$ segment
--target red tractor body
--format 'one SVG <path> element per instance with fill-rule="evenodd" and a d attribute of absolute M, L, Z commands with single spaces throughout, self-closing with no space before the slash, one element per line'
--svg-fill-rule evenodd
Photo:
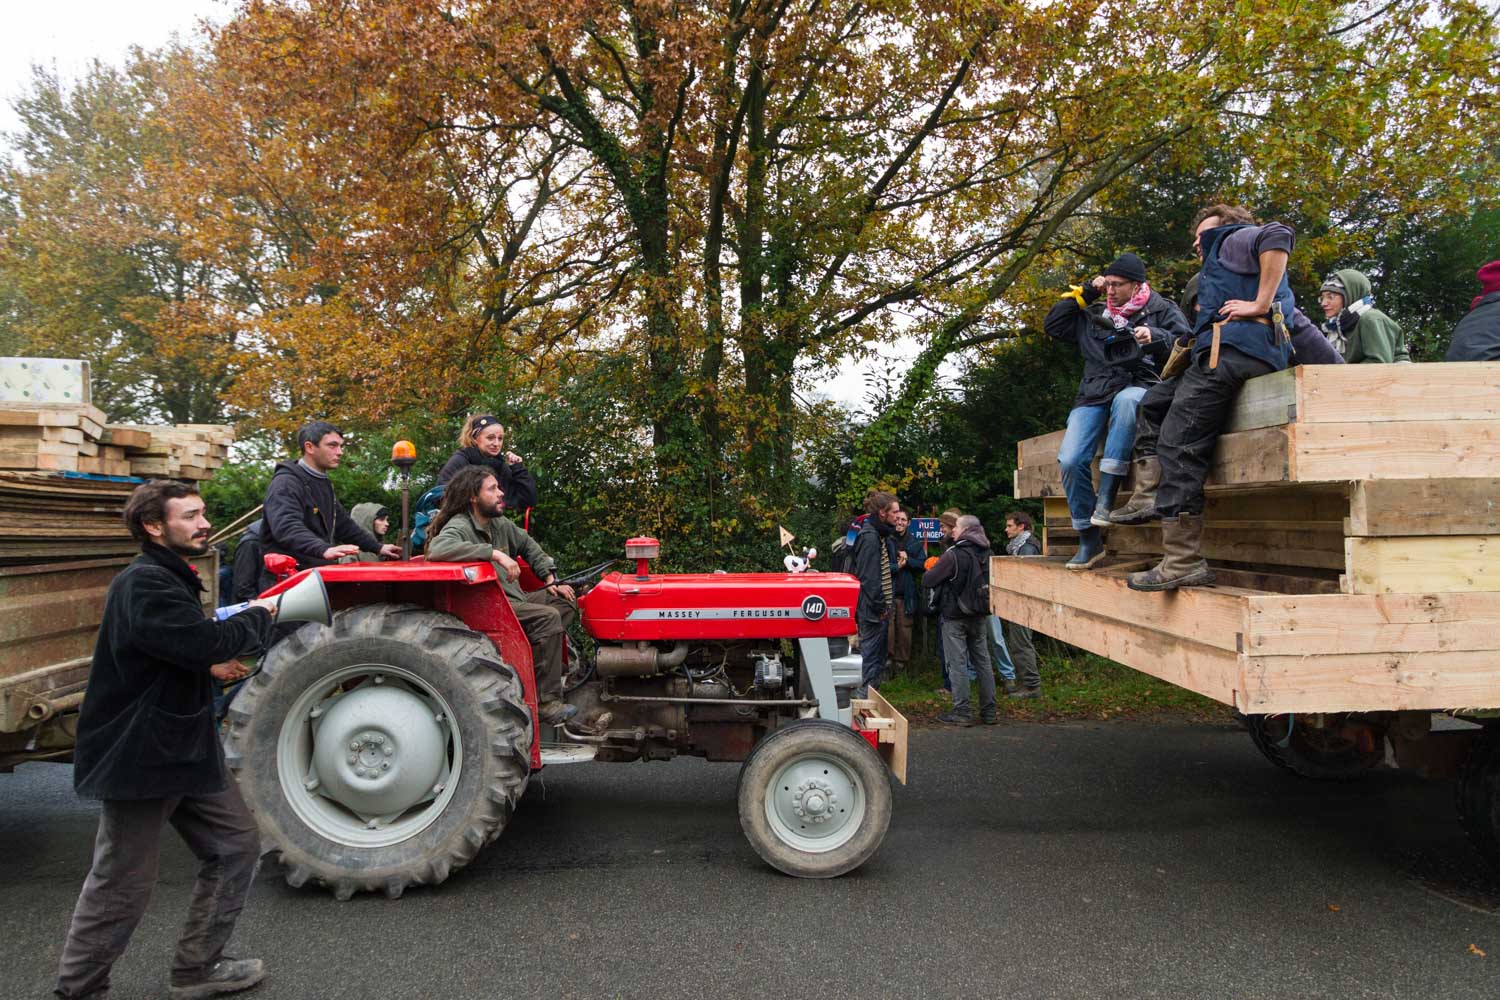
<path fill-rule="evenodd" d="M 334 613 L 330 626 L 309 622 L 274 646 L 230 708 L 226 753 L 269 840 L 280 843 L 290 882 L 322 881 L 342 896 L 375 888 L 396 896 L 408 885 L 440 881 L 499 833 L 535 770 L 550 762 L 666 760 L 681 754 L 742 762 L 740 820 L 754 848 L 773 866 L 798 876 L 829 877 L 857 867 L 878 848 L 890 817 L 888 766 L 905 780 L 905 722 L 876 693 L 859 691 L 859 663 L 844 638 L 854 633 L 859 584 L 851 575 L 815 572 L 652 574 L 639 557 L 635 573 L 609 573 L 578 600 L 583 635 L 567 644 L 566 700 L 579 711 L 574 721 L 552 729 L 539 724 L 532 649 L 490 563 L 385 562 L 328 566 L 283 578 L 265 596 L 287 592 L 313 571 L 320 575 Z M 541 587 L 527 569 L 522 586 Z"/>

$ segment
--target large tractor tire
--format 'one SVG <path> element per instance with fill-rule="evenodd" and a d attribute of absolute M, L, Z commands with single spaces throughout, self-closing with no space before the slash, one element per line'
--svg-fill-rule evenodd
<path fill-rule="evenodd" d="M 1346 781 L 1363 777 L 1384 760 L 1384 734 L 1371 728 L 1366 743 L 1358 733 L 1351 736 L 1344 721 L 1319 727 L 1311 726 L 1304 717 L 1288 714 L 1276 715 L 1239 715 L 1255 745 L 1267 759 L 1277 766 L 1300 776 L 1317 780 Z"/>
<path fill-rule="evenodd" d="M 1460 821 L 1474 846 L 1489 864 L 1500 870 L 1500 725 L 1491 725 L 1464 760 L 1456 788 L 1457 809 Z"/>
<path fill-rule="evenodd" d="M 755 747 L 741 768 L 737 799 L 742 828 L 754 849 L 768 864 L 787 874 L 807 878 L 832 878 L 857 868 L 877 851 L 888 829 L 892 808 L 890 777 L 882 760 L 869 743 L 847 727 L 825 720 L 800 720 L 772 733 Z"/>
<path fill-rule="evenodd" d="M 359 891 L 383 891 L 394 899 L 409 886 L 441 883 L 501 832 L 528 782 L 533 723 L 517 675 L 498 655 L 493 644 L 453 616 L 414 606 L 374 605 L 338 612 L 329 628 L 309 623 L 273 647 L 256 675 L 240 690 L 228 713 L 225 754 L 266 841 L 278 851 L 291 886 L 317 880 L 342 900 Z"/>

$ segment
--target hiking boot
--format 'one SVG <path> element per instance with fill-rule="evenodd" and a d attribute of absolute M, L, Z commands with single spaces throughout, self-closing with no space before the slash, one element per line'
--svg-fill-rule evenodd
<path fill-rule="evenodd" d="M 558 700 L 552 700 L 541 703 L 538 709 L 541 720 L 548 725 L 560 725 L 570 720 L 577 715 L 578 711 L 577 707 Z"/>
<path fill-rule="evenodd" d="M 1130 502 L 1108 514 L 1108 521 L 1113 524 L 1134 525 L 1147 523 L 1158 518 L 1155 506 L 1155 496 L 1161 480 L 1161 465 L 1157 456 L 1152 455 L 1135 459 L 1135 487 Z"/>
<path fill-rule="evenodd" d="M 1183 514 L 1162 520 L 1162 533 L 1165 556 L 1154 569 L 1130 574 L 1126 584 L 1133 590 L 1151 592 L 1167 590 L 1187 586 L 1204 586 L 1213 584 L 1215 575 L 1201 555 L 1201 542 L 1203 526 L 1202 514 Z"/>
<path fill-rule="evenodd" d="M 1013 690 L 1009 694 L 1009 698 L 1027 700 L 1040 698 L 1040 688 L 1028 686 Z"/>
<path fill-rule="evenodd" d="M 216 963 L 205 978 L 195 982 L 182 984 L 170 983 L 168 995 L 173 1000 L 198 1000 L 249 989 L 259 983 L 266 975 L 264 963 L 261 959 L 239 960 L 225 957 Z"/>
<path fill-rule="evenodd" d="M 1077 552 L 1064 566 L 1069 570 L 1083 570 L 1090 569 L 1105 558 L 1106 553 L 1099 528 L 1091 526 L 1080 531 L 1080 544 Z"/>
<path fill-rule="evenodd" d="M 971 727 L 975 724 L 972 716 L 966 712 L 949 711 L 938 716 L 937 721 L 942 724 L 951 726 L 962 727 Z"/>
<path fill-rule="evenodd" d="M 1016 691 L 1018 686 L 1016 680 L 1012 679 L 1006 679 L 1002 678 L 1003 688 L 1008 695 L 1012 694 Z"/>
<path fill-rule="evenodd" d="M 979 719 L 979 724 L 988 726 L 997 725 L 999 720 L 997 715 L 981 715 Z"/>

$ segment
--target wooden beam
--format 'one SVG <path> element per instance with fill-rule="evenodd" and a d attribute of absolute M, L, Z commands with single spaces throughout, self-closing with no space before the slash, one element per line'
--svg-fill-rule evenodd
<path fill-rule="evenodd" d="M 1247 598 L 1247 623 L 1245 651 L 1253 655 L 1296 655 L 1346 653 L 1416 653 L 1500 649 L 1500 592 L 1372 595 L 1364 594 L 1263 594 Z"/>
<path fill-rule="evenodd" d="M 1285 656 L 1247 657 L 1237 707 L 1251 713 L 1441 710 L 1500 708 L 1500 656 L 1494 650 L 1408 653 L 1344 653 L 1322 656 Z"/>
<path fill-rule="evenodd" d="M 1292 478 L 1299 482 L 1316 482 L 1390 479 L 1500 477 L 1500 420 L 1402 421 L 1303 424 L 1300 420 L 1289 427 L 1292 440 Z"/>
<path fill-rule="evenodd" d="M 1234 704 L 1234 688 L 1239 682 L 1239 659 L 1232 651 L 1194 642 L 1136 623 L 1118 621 L 1087 611 L 1009 590 L 997 593 L 991 588 L 996 613 L 1009 620 L 1227 704 Z M 1057 573 L 1068 573 L 1058 565 Z"/>
<path fill-rule="evenodd" d="M 1146 623 L 1154 630 L 1182 636 L 1188 640 L 1234 652 L 1240 648 L 1247 619 L 1241 592 L 1217 588 L 1188 588 L 1166 596 L 1129 590 L 1120 570 L 1068 571 L 1057 560 L 1040 557 L 994 557 L 991 568 L 991 594 L 995 613 L 1009 619 L 1014 595 L 1075 608 L 1085 608 L 1105 619 Z M 1064 634 L 1057 637 L 1076 645 L 1075 639 Z"/>
<path fill-rule="evenodd" d="M 1361 481 L 1351 484 L 1349 515 L 1345 533 L 1361 537 L 1379 536 L 1500 534 L 1500 478 L 1447 478 L 1443 479 L 1390 479 Z"/>
<path fill-rule="evenodd" d="M 1289 369 L 1250 379 L 1243 384 L 1224 430 L 1231 432 L 1283 425 L 1295 419 L 1297 414 L 1296 395 L 1297 389 L 1293 370 Z"/>
<path fill-rule="evenodd" d="M 1500 536 L 1488 535 L 1369 538 L 1345 538 L 1347 592 L 1359 594 L 1413 594 L 1500 591 Z"/>
<path fill-rule="evenodd" d="M 1341 523 L 1319 522 L 1297 528 L 1294 522 L 1214 522 L 1205 520 L 1200 552 L 1209 561 L 1251 563 L 1299 568 L 1344 569 L 1346 564 Z M 1163 552 L 1160 522 L 1139 526 L 1115 526 L 1105 530 L 1106 547 L 1112 552 Z"/>
<path fill-rule="evenodd" d="M 1328 365 L 1300 366 L 1294 369 L 1296 382 L 1296 419 L 1299 424 L 1361 422 L 1380 423 L 1397 422 L 1500 421 L 1500 362 L 1482 363 L 1442 363 L 1411 365 Z M 1247 387 L 1261 380 L 1248 381 Z"/>

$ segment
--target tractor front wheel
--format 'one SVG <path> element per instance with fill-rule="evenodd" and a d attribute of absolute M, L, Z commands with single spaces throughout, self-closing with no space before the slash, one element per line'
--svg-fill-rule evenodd
<path fill-rule="evenodd" d="M 772 733 L 754 748 L 741 769 L 738 794 L 738 810 L 743 830 L 754 849 L 768 864 L 787 874 L 809 878 L 830 878 L 852 871 L 877 851 L 889 826 L 892 808 L 890 779 L 883 761 L 868 742 L 846 727 L 827 720 L 800 720 Z"/>
<path fill-rule="evenodd" d="M 490 641 L 450 615 L 415 606 L 373 605 L 338 612 L 330 628 L 308 624 L 270 649 L 262 668 L 239 692 L 227 715 L 226 758 L 266 840 L 279 851 L 288 882 L 297 887 L 314 879 L 345 900 L 356 891 L 382 891 L 395 898 L 411 885 L 440 883 L 501 832 L 528 781 L 533 724 L 516 674 L 501 659 Z"/>

